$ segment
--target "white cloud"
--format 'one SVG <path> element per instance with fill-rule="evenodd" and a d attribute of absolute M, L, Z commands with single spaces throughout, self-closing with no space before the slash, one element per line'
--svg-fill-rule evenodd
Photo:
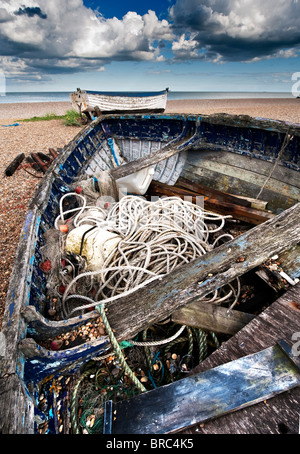
<path fill-rule="evenodd" d="M 198 41 L 194 40 L 192 36 L 187 38 L 185 34 L 183 34 L 178 38 L 177 42 L 176 39 L 172 44 L 172 51 L 179 56 L 180 54 L 182 57 L 186 56 L 190 56 L 190 58 L 194 57 L 198 57 Z"/>
<path fill-rule="evenodd" d="M 104 71 L 105 65 L 113 61 L 144 61 L 163 62 L 171 49 L 164 50 L 164 42 L 170 42 L 174 60 L 193 60 L 197 59 L 219 63 L 227 61 L 239 61 L 252 62 L 272 58 L 291 58 L 299 56 L 300 36 L 299 20 L 300 12 L 300 3 L 292 0 L 176 0 L 170 10 L 169 21 L 159 19 L 154 11 L 150 10 L 143 15 L 130 11 L 121 19 L 115 18 L 105 18 L 98 12 L 86 7 L 81 0 L 0 0 L 0 60 L 3 56 L 1 69 L 5 70 L 7 75 L 30 74 L 33 78 L 41 74 L 67 73 L 85 70 Z"/>
<path fill-rule="evenodd" d="M 26 61 L 30 60 L 30 66 L 36 64 L 41 69 L 44 63 L 46 70 L 50 65 L 50 58 L 57 69 L 62 68 L 73 70 L 82 65 L 82 59 L 86 59 L 88 68 L 94 63 L 96 69 L 113 60 L 160 60 L 160 50 L 157 44 L 158 40 L 174 38 L 169 23 L 165 20 L 159 20 L 155 12 L 150 10 L 142 16 L 130 11 L 121 19 L 114 18 L 106 19 L 100 14 L 85 6 L 82 0 L 26 0 L 26 7 L 24 6 L 25 0 L 0 0 L 0 21 L 2 21 L 0 32 L 0 55 L 13 55 Z"/>
<path fill-rule="evenodd" d="M 291 57 L 295 55 L 294 49 L 300 46 L 300 30 L 299 26 L 300 8 L 300 3 L 290 0 L 177 0 L 170 10 L 170 16 L 176 28 L 186 35 L 184 39 L 180 38 L 173 46 L 175 57 L 179 59 L 195 58 L 197 52 L 199 58 L 203 58 L 203 52 L 207 52 L 207 57 L 213 61 L 218 54 L 225 60 L 237 61 L 268 58 L 273 56 L 277 56 L 280 51 L 284 52 L 283 57 Z"/>
<path fill-rule="evenodd" d="M 165 38 L 169 39 L 172 36 L 169 25 L 165 20 L 159 21 L 154 11 L 150 11 L 142 17 L 134 12 L 128 12 L 121 21 L 115 17 L 111 19 L 106 19 L 99 17 L 88 18 L 85 23 L 81 21 L 81 34 L 73 43 L 73 47 L 69 54 L 80 57 L 97 58 L 111 58 L 113 55 L 116 59 L 125 56 L 129 58 L 144 60 L 151 60 L 157 55 L 156 51 L 152 46 L 152 41 Z"/>

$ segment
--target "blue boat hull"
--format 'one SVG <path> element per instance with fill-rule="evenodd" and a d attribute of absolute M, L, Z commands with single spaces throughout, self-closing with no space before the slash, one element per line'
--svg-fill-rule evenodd
<path fill-rule="evenodd" d="M 58 213 L 59 201 L 63 195 L 69 192 L 78 175 L 92 175 L 95 169 L 107 170 L 115 166 L 114 157 L 108 140 L 114 138 L 129 162 L 155 152 L 178 137 L 198 137 L 191 148 L 157 165 L 154 180 L 173 185 L 181 175 L 195 182 L 205 181 L 206 185 L 225 191 L 230 185 L 233 194 L 251 197 L 265 179 L 263 171 L 257 186 L 250 174 L 252 163 L 270 172 L 279 158 L 280 172 L 287 180 L 281 184 L 289 189 L 276 189 L 276 184 L 264 190 L 270 208 L 275 214 L 292 206 L 300 200 L 299 178 L 300 164 L 300 125 L 291 125 L 275 121 L 223 115 L 208 116 L 164 115 L 111 115 L 103 116 L 84 128 L 64 149 L 42 180 L 30 205 L 21 235 L 14 268 L 8 293 L 1 340 L 1 379 L 12 374 L 17 375 L 28 399 L 32 399 L 40 383 L 50 376 L 56 376 L 66 371 L 74 373 L 86 362 L 106 352 L 109 346 L 108 336 L 62 351 L 50 351 L 40 345 L 47 337 L 65 333 L 94 319 L 100 314 L 95 311 L 65 320 L 52 321 L 48 319 L 45 298 L 47 281 L 39 266 L 41 259 L 40 249 L 44 242 L 43 236 L 53 225 Z M 245 173 L 249 176 L 241 187 L 242 176 L 222 173 L 222 169 L 240 161 L 250 166 Z M 30 422 L 23 425 L 28 433 L 30 426 L 34 432 L 33 409 L 28 416 Z M 282 146 L 287 135 L 293 136 L 279 157 Z M 223 156 L 223 161 L 218 162 L 218 156 Z M 23 428 L 16 429 L 21 433 Z"/>

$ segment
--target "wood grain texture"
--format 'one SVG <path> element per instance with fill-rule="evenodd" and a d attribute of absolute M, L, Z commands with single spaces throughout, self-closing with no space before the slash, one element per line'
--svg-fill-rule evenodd
<path fill-rule="evenodd" d="M 199 301 L 195 301 L 176 311 L 172 314 L 171 319 L 174 323 L 180 324 L 212 331 L 229 335 L 234 335 L 256 316 L 253 315 L 234 310 L 232 310 L 209 303 Z"/>
<path fill-rule="evenodd" d="M 221 192 L 219 191 L 214 194 L 213 191 L 207 190 L 207 197 L 205 194 L 205 190 L 201 190 L 201 192 L 196 193 L 196 184 L 194 190 L 190 190 L 180 187 L 175 187 L 156 182 L 152 182 L 149 188 L 150 195 L 156 195 L 161 197 L 166 196 L 175 196 L 184 199 L 188 197 L 192 200 L 193 203 L 197 203 L 197 197 L 204 197 L 204 206 L 206 210 L 215 212 L 219 214 L 232 216 L 232 217 L 254 225 L 258 225 L 274 217 L 274 214 L 251 207 L 251 203 L 249 202 L 250 206 L 246 206 L 244 201 L 235 197 L 231 197 L 224 193 L 223 198 L 221 196 Z"/>
<path fill-rule="evenodd" d="M 289 248 L 300 241 L 300 227 L 299 223 L 300 203 L 261 225 L 255 227 L 244 234 L 189 263 L 181 267 L 138 290 L 109 304 L 107 315 L 112 328 L 116 331 L 118 340 L 129 339 L 155 322 L 166 318 L 175 311 L 195 299 L 203 296 L 231 281 L 235 278 L 258 266 L 272 256 Z"/>
<path fill-rule="evenodd" d="M 300 283 L 293 287 L 228 341 L 223 343 L 220 348 L 213 353 L 191 372 L 198 373 L 228 362 L 271 346 L 281 338 L 285 339 L 291 346 L 295 342 L 292 337 L 300 330 Z M 251 407 L 242 409 L 233 414 L 223 416 L 199 426 L 195 425 L 193 429 L 188 429 L 180 432 L 186 434 L 196 433 L 201 434 L 278 434 L 282 433 L 297 434 L 299 429 L 300 388 L 299 387 Z"/>
<path fill-rule="evenodd" d="M 185 136 L 185 131 L 182 134 L 173 140 L 172 140 L 160 149 L 154 153 L 124 164 L 110 171 L 113 178 L 118 179 L 127 176 L 145 168 L 152 166 L 157 163 L 169 158 L 177 153 L 190 149 L 196 142 L 200 140 L 198 135 L 196 134 L 190 137 Z"/>
<path fill-rule="evenodd" d="M 0 434 L 34 434 L 33 429 L 32 422 L 34 415 L 34 406 L 32 401 L 28 397 L 25 388 L 19 378 L 15 373 L 6 377 L 0 379 L 0 401 L 1 405 L 0 420 Z"/>
<path fill-rule="evenodd" d="M 113 413 L 117 415 L 112 425 L 112 434 L 163 434 L 176 432 L 180 429 L 227 413 L 231 413 L 243 407 L 251 406 L 286 390 L 292 389 L 300 384 L 300 370 L 292 364 L 292 360 L 276 345 L 263 350 L 235 360 L 170 384 L 139 395 L 129 399 L 113 404 Z"/>

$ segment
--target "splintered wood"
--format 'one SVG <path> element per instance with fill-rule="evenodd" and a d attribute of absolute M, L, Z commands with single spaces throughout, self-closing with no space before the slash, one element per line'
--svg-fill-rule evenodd
<path fill-rule="evenodd" d="M 159 280 L 150 283 L 145 287 L 125 297 L 110 303 L 108 313 L 111 326 L 116 332 L 119 340 L 129 339 L 148 326 L 159 320 L 165 319 L 178 309 L 197 298 L 204 296 L 263 263 L 272 256 L 290 248 L 300 241 L 300 227 L 299 223 L 300 203 L 270 220 L 253 228 L 244 234 L 228 242 L 199 258 L 185 265 L 183 273 L 182 267 L 173 271 Z"/>

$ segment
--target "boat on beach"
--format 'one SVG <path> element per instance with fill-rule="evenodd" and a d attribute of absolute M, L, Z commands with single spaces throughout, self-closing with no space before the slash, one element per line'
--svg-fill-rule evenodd
<path fill-rule="evenodd" d="M 87 125 L 56 157 L 42 179 L 30 204 L 21 235 L 8 293 L 0 340 L 0 406 L 0 432 L 5 433 L 147 433 L 160 434 L 178 432 L 280 394 L 287 399 L 300 382 L 299 365 L 291 352 L 291 337 L 299 320 L 297 296 L 294 289 L 299 289 L 300 265 L 299 243 L 300 185 L 300 126 L 267 119 L 223 114 L 205 115 L 149 114 L 103 114 Z M 238 363 L 229 359 L 226 370 L 211 368 L 204 377 L 197 369 L 206 358 L 216 354 L 241 332 L 256 323 L 257 317 L 292 290 L 292 297 L 286 297 L 289 323 L 280 325 L 281 311 L 275 324 L 287 330 L 278 334 L 278 344 L 256 352 Z M 206 401 L 219 379 L 218 390 L 205 414 L 197 411 L 204 387 Z M 251 367 L 255 369 L 256 390 L 245 378 Z M 258 330 L 254 336 L 261 347 L 267 334 Z M 261 360 L 266 371 L 260 376 L 255 367 Z M 187 347 L 174 353 L 171 347 L 174 342 Z M 145 349 L 145 367 L 141 367 L 141 349 Z M 268 377 L 270 381 L 262 387 L 259 381 Z M 233 405 L 230 392 L 237 396 Z M 79 395 L 80 387 L 87 392 Z M 243 391 L 249 385 L 249 394 Z"/>
<path fill-rule="evenodd" d="M 100 114 L 115 113 L 146 113 L 144 112 L 161 113 L 165 111 L 168 92 L 168 88 L 162 91 L 156 92 L 106 92 L 86 90 L 82 90 L 78 87 L 77 91 L 70 94 L 71 103 L 78 112 L 86 114 L 90 118 L 96 117 Z"/>

